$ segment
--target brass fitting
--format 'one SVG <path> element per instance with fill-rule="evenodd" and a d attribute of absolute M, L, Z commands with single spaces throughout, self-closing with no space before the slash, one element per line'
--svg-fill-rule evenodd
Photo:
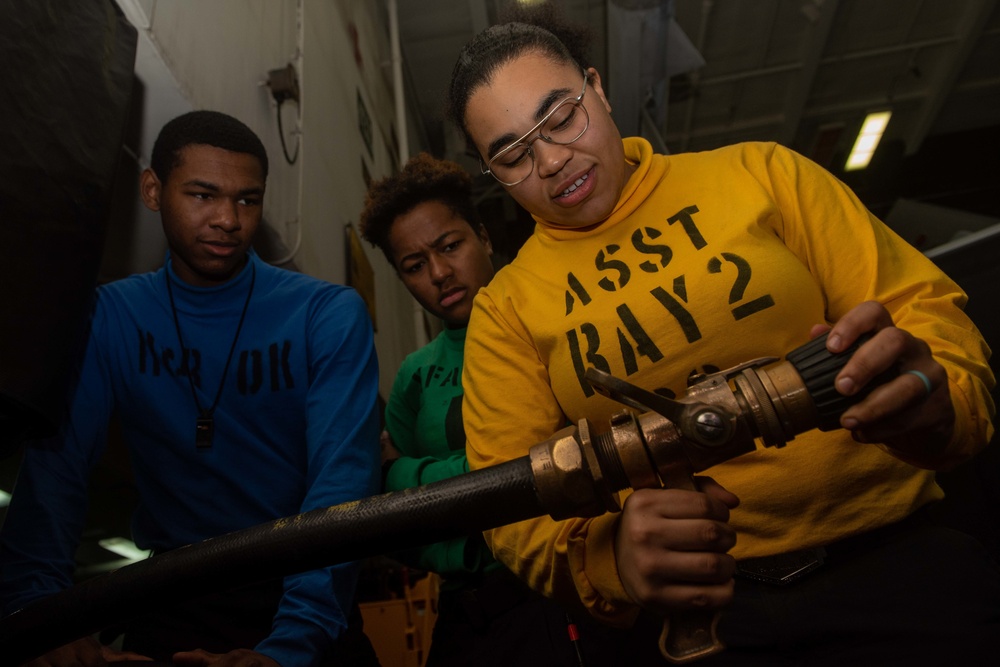
<path fill-rule="evenodd" d="M 576 426 L 565 427 L 546 440 L 531 447 L 529 457 L 539 500 L 551 517 L 558 520 L 573 517 L 590 517 L 621 509 L 616 496 L 608 488 L 590 439 L 590 424 L 585 418 Z"/>

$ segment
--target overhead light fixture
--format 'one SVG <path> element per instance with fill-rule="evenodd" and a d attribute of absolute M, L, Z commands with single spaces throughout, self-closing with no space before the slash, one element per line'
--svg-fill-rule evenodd
<path fill-rule="evenodd" d="M 882 111 L 868 114 L 865 119 L 845 165 L 845 171 L 859 170 L 867 167 L 891 117 L 891 111 Z"/>

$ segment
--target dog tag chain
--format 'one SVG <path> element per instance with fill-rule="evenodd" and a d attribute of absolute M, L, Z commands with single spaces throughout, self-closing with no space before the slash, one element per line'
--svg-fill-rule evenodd
<path fill-rule="evenodd" d="M 192 373 L 188 372 L 188 381 L 198 412 L 195 431 L 195 444 L 198 449 L 207 449 L 212 446 L 214 435 L 214 420 L 213 415 L 221 397 L 228 371 L 243 324 L 254 288 L 256 273 L 256 266 L 251 263 L 252 274 L 249 289 L 226 361 L 217 391 L 211 406 L 206 409 L 201 406 L 192 377 Z M 181 350 L 182 355 L 186 356 L 187 351 L 184 345 L 173 295 L 170 276 L 166 274 L 167 289 L 173 318 Z"/>

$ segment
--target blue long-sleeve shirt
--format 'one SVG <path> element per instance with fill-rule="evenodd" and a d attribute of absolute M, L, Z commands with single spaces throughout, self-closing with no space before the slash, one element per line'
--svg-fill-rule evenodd
<path fill-rule="evenodd" d="M 354 290 L 267 265 L 251 252 L 249 265 L 234 279 L 218 287 L 198 288 L 178 280 L 169 266 L 99 287 L 88 342 L 63 434 L 28 447 L 0 537 L 0 588 L 4 614 L 72 585 L 73 559 L 85 518 L 88 473 L 104 449 L 109 418 L 118 412 L 139 492 L 139 504 L 133 519 L 133 539 L 142 549 L 167 550 L 279 518 L 364 497 L 377 491 L 379 482 L 377 392 L 378 373 L 371 324 L 362 300 Z M 286 667 L 316 665 L 344 627 L 357 576 L 355 564 L 344 564 L 287 577 L 272 634 L 255 648 Z M 198 414 L 189 377 L 203 409 L 213 404 L 252 279 L 256 282 L 214 415 L 214 436 L 211 448 L 196 448 L 195 429 Z M 165 281 L 171 282 L 183 344 L 179 343 Z"/>

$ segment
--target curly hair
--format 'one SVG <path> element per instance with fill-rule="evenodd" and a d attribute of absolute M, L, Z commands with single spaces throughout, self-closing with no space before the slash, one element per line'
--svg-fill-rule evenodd
<path fill-rule="evenodd" d="M 380 248 L 391 265 L 396 267 L 389 236 L 394 221 L 420 204 L 429 201 L 440 201 L 457 216 L 467 222 L 474 231 L 479 232 L 483 227 L 479 214 L 472 200 L 472 178 L 462 166 L 452 161 L 437 159 L 426 153 L 420 153 L 408 161 L 401 172 L 372 183 L 367 193 L 364 208 L 360 216 L 359 228 L 362 237 L 374 247 Z"/>
<path fill-rule="evenodd" d="M 557 6 L 551 3 L 524 5 L 519 3 L 509 6 L 501 16 L 501 22 L 479 33 L 462 49 L 454 67 L 445 102 L 445 117 L 461 129 L 469 146 L 474 146 L 465 124 L 465 112 L 470 98 L 477 88 L 488 84 L 499 69 L 524 54 L 531 52 L 542 54 L 557 63 L 573 63 L 585 71 L 590 65 L 587 51 L 592 35 L 586 28 L 568 23 Z"/>
<path fill-rule="evenodd" d="M 166 182 L 172 170 L 178 165 L 181 151 L 189 145 L 207 145 L 233 152 L 249 154 L 257 158 L 260 163 L 263 178 L 266 182 L 268 171 L 268 159 L 265 148 L 257 135 L 245 124 L 233 117 L 220 112 L 207 110 L 196 110 L 176 117 L 165 124 L 159 133 L 153 147 L 150 164 L 153 171 L 162 183 Z"/>

